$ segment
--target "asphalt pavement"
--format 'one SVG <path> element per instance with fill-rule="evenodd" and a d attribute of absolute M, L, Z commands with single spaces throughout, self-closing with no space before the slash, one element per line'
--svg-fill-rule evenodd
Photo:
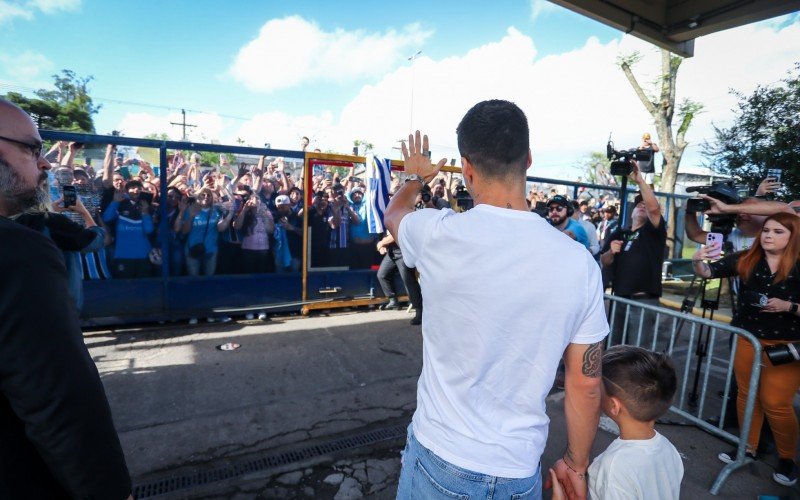
<path fill-rule="evenodd" d="M 351 311 L 325 315 L 277 318 L 265 323 L 257 321 L 194 325 L 172 324 L 156 327 L 87 332 L 85 339 L 100 372 L 139 497 L 160 498 L 393 498 L 399 469 L 399 453 L 403 445 L 402 431 L 411 419 L 416 402 L 416 385 L 422 362 L 421 329 L 407 324 L 412 315 L 401 311 Z M 682 498 L 714 498 L 707 492 L 723 465 L 715 455 L 731 446 L 693 426 L 661 425 L 657 428 L 675 444 L 685 462 Z M 771 482 L 773 457 L 732 474 L 718 498 L 754 499 L 766 493 L 800 499 L 800 494 Z M 542 462 L 546 466 L 559 458 L 566 444 L 562 391 L 554 390 L 548 398 L 550 434 Z M 596 438 L 593 453 L 600 453 L 616 436 L 606 419 Z M 234 350 L 219 350 L 223 344 L 233 344 Z"/>

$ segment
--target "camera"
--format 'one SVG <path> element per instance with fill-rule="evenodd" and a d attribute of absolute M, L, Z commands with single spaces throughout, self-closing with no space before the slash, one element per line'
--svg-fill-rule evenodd
<path fill-rule="evenodd" d="M 704 194 L 730 205 L 741 203 L 742 199 L 740 193 L 740 189 L 731 181 L 719 181 L 708 185 L 687 187 L 686 193 L 693 193 Z M 711 226 L 711 231 L 721 233 L 727 235 L 732 231 L 736 219 L 734 215 L 721 215 L 713 214 L 708 216 Z M 688 199 L 686 209 L 688 213 L 692 213 L 703 212 L 711 208 L 710 201 L 703 199 Z"/>
<path fill-rule="evenodd" d="M 462 211 L 466 211 L 474 207 L 474 201 L 469 193 L 466 188 L 462 185 L 456 187 L 454 195 L 456 199 L 457 205 Z"/>
<path fill-rule="evenodd" d="M 648 162 L 652 160 L 653 154 L 652 150 L 632 148 L 627 150 L 615 150 L 613 142 L 608 141 L 606 151 L 607 159 L 611 160 L 610 169 L 611 175 L 618 176 L 627 176 L 632 172 L 631 160 Z"/>
<path fill-rule="evenodd" d="M 421 198 L 422 202 L 426 204 L 430 202 L 432 197 L 430 193 L 428 192 L 422 192 L 421 194 Z"/>
<path fill-rule="evenodd" d="M 796 342 L 780 345 L 775 345 L 763 348 L 765 353 L 773 366 L 781 365 L 796 361 L 800 361 L 800 343 Z"/>

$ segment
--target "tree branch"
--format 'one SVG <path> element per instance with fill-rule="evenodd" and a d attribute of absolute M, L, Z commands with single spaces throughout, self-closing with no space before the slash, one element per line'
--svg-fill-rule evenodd
<path fill-rule="evenodd" d="M 650 114 L 655 117 L 658 112 L 653 102 L 649 100 L 633 74 L 630 65 L 624 60 L 620 65 L 621 68 L 640 100 Z"/>

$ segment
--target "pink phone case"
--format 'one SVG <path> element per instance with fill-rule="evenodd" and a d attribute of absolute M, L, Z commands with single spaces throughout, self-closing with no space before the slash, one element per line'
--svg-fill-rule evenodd
<path fill-rule="evenodd" d="M 714 243 L 718 243 L 718 248 L 714 253 L 709 255 L 709 257 L 714 258 L 718 257 L 721 253 L 721 248 L 723 241 L 723 235 L 719 233 L 707 233 L 706 245 L 709 246 Z"/>

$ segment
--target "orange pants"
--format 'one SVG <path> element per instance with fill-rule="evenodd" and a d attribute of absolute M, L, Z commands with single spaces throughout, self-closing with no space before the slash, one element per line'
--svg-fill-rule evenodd
<path fill-rule="evenodd" d="M 753 415 L 749 432 L 748 449 L 753 451 L 757 449 L 761 430 L 765 416 L 774 436 L 780 458 L 795 459 L 799 431 L 798 422 L 793 405 L 793 399 L 800 386 L 800 362 L 793 362 L 774 367 L 762 353 L 760 381 L 754 407 Z M 737 411 L 740 428 L 742 424 L 746 400 L 749 392 L 749 385 L 754 353 L 752 344 L 738 336 L 736 355 L 734 361 L 734 371 L 738 387 Z M 788 343 L 780 341 L 769 341 L 761 340 L 762 347 Z"/>

